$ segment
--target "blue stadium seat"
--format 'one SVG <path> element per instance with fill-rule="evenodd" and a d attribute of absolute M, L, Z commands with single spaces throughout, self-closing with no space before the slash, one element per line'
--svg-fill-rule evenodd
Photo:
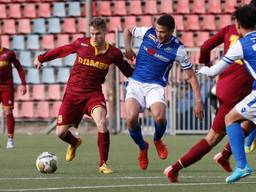
<path fill-rule="evenodd" d="M 65 9 L 65 3 L 61 2 L 53 2 L 53 16 L 58 17 L 64 17 L 66 16 Z"/>
<path fill-rule="evenodd" d="M 23 35 L 15 35 L 13 36 L 12 45 L 12 49 L 18 49 L 22 50 L 25 49 L 25 39 Z"/>
<path fill-rule="evenodd" d="M 55 77 L 54 68 L 45 67 L 44 69 L 43 67 L 42 74 L 42 83 L 50 84 L 55 83 Z"/>
<path fill-rule="evenodd" d="M 16 68 L 13 68 L 12 72 L 13 74 L 13 80 L 14 84 L 21 84 L 21 80 L 20 79 L 17 71 Z"/>
<path fill-rule="evenodd" d="M 69 77 L 70 73 L 70 68 L 66 67 L 60 67 L 62 68 L 58 68 L 57 79 L 57 83 L 66 83 Z"/>
<path fill-rule="evenodd" d="M 63 61 L 65 66 L 73 66 L 74 63 L 76 59 L 76 54 L 71 54 L 67 56 L 63 59 Z"/>
<path fill-rule="evenodd" d="M 59 59 L 55 59 L 51 61 L 48 62 L 48 66 L 56 67 L 60 67 L 63 66 L 62 61 L 62 60 L 60 57 Z"/>
<path fill-rule="evenodd" d="M 68 4 L 67 15 L 70 16 L 81 16 L 81 14 L 80 3 L 78 2 L 69 2 Z"/>
<path fill-rule="evenodd" d="M 38 33 L 43 34 L 41 33 L 46 33 L 46 30 L 45 19 L 39 18 L 38 19 L 34 19 L 32 20 L 33 24 L 32 31 L 34 33 Z"/>
<path fill-rule="evenodd" d="M 38 50 L 40 48 L 39 41 L 39 36 L 37 35 L 28 35 L 27 38 L 27 49 L 33 49 Z"/>
<path fill-rule="evenodd" d="M 48 32 L 51 33 L 57 33 L 61 32 L 60 19 L 58 18 L 49 18 L 48 21 Z"/>
<path fill-rule="evenodd" d="M 118 47 L 120 48 L 124 48 L 124 36 L 123 32 L 119 32 L 118 35 L 118 39 L 119 43 L 118 41 Z"/>
<path fill-rule="evenodd" d="M 32 58 L 31 53 L 32 52 L 23 50 L 19 52 L 19 58 L 22 65 L 26 67 L 30 67 L 32 66 L 32 62 L 31 60 Z"/>
<path fill-rule="evenodd" d="M 28 68 L 27 76 L 26 77 L 27 83 L 35 84 L 39 84 L 40 82 L 40 77 L 39 70 L 35 68 Z"/>

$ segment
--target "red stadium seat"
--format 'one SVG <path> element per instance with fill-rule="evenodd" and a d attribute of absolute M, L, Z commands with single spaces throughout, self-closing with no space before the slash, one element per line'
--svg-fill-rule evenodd
<path fill-rule="evenodd" d="M 21 102 L 21 107 L 19 112 L 19 116 L 23 118 L 32 118 L 36 117 L 33 115 L 35 115 L 34 110 L 34 102 L 30 101 L 24 101 L 26 102 Z"/>
<path fill-rule="evenodd" d="M 19 19 L 18 22 L 18 27 L 17 32 L 20 33 L 26 34 L 27 33 L 31 33 L 32 29 L 31 31 L 31 26 L 30 19 Z"/>
<path fill-rule="evenodd" d="M 87 29 L 86 31 L 87 23 L 87 19 L 84 17 L 80 17 L 78 20 L 78 32 L 81 33 L 86 33 Z"/>
<path fill-rule="evenodd" d="M 184 32 L 183 31 L 181 40 L 183 44 L 187 47 L 194 47 L 194 36 L 193 32 Z"/>
<path fill-rule="evenodd" d="M 208 30 L 216 30 L 215 16 L 211 14 L 209 15 L 204 15 L 203 20 L 203 29 Z"/>
<path fill-rule="evenodd" d="M 97 16 L 98 15 L 97 12 L 97 5 L 96 1 L 93 1 L 92 4 L 92 14 L 93 16 Z M 84 3 L 83 9 L 81 15 L 82 16 L 86 16 L 86 3 Z"/>
<path fill-rule="evenodd" d="M 158 14 L 157 7 L 157 0 L 148 0 L 146 1 L 145 2 L 145 7 L 144 14 L 148 14 L 153 15 Z"/>
<path fill-rule="evenodd" d="M 197 15 L 187 15 L 187 24 L 186 29 L 189 30 L 198 30 L 200 29 L 199 20 L 199 16 Z"/>
<path fill-rule="evenodd" d="M 197 37 L 197 45 L 198 47 L 202 45 L 205 41 L 209 39 L 209 32 L 199 31 Z"/>
<path fill-rule="evenodd" d="M 41 44 L 41 48 L 46 49 L 53 49 L 55 46 L 54 39 L 54 35 L 50 34 L 46 34 L 48 35 L 43 35 L 42 38 Z"/>
<path fill-rule="evenodd" d="M 61 100 L 62 96 L 63 96 L 61 92 L 61 88 L 59 84 L 50 84 L 49 83 L 48 88 L 47 94 L 48 92 L 46 99 L 51 100 Z"/>
<path fill-rule="evenodd" d="M 11 18 L 21 18 L 21 8 L 19 3 L 12 3 L 9 7 L 9 13 L 8 17 Z"/>
<path fill-rule="evenodd" d="M 129 28 L 132 27 L 136 26 L 136 16 L 127 16 L 126 15 L 125 20 L 124 26 Z"/>
<path fill-rule="evenodd" d="M 209 6 L 208 11 L 210 13 L 215 13 L 213 14 L 217 13 L 221 13 L 221 0 L 208 0 L 208 8 Z"/>
<path fill-rule="evenodd" d="M 10 38 L 9 37 L 11 36 L 7 35 L 2 35 L 0 36 L 1 40 L 1 43 L 3 47 L 10 48 Z"/>
<path fill-rule="evenodd" d="M 142 15 L 142 13 L 141 0 L 132 0 L 134 1 L 130 1 L 129 12 L 130 15 Z"/>
<path fill-rule="evenodd" d="M 36 103 L 34 111 L 35 111 L 35 117 L 37 118 L 41 118 L 46 119 L 50 117 L 49 108 L 49 103 L 46 101 L 40 101 Z"/>
<path fill-rule="evenodd" d="M 226 15 L 221 15 L 219 19 L 219 29 L 220 29 L 228 25 L 232 24 L 232 19 L 230 14 L 224 14 Z"/>
<path fill-rule="evenodd" d="M 7 12 L 6 5 L 4 4 L 0 4 L 0 19 L 4 19 L 7 18 Z"/>
<path fill-rule="evenodd" d="M 51 8 L 50 3 L 39 3 L 38 6 L 39 6 L 38 9 L 38 17 L 48 18 L 51 17 Z"/>
<path fill-rule="evenodd" d="M 112 45 L 114 45 L 116 41 L 115 38 L 115 33 L 107 33 L 105 39 L 106 37 L 106 41 L 110 43 Z"/>
<path fill-rule="evenodd" d="M 233 13 L 234 9 L 235 11 L 235 6 L 237 6 L 237 1 L 235 0 L 225 0 L 224 7 L 224 13 Z"/>
<path fill-rule="evenodd" d="M 174 19 L 175 19 L 175 23 L 176 29 L 180 30 L 184 30 L 184 23 L 183 22 L 184 20 L 182 15 L 173 15 Z"/>
<path fill-rule="evenodd" d="M 31 93 L 32 91 L 31 98 L 33 100 L 45 100 L 46 96 L 45 98 L 45 85 L 41 84 L 34 84 L 36 85 L 32 85 L 32 89 Z"/>
<path fill-rule="evenodd" d="M 181 0 L 177 1 L 177 8 L 176 12 L 179 13 L 190 13 L 190 9 L 189 0 Z"/>
<path fill-rule="evenodd" d="M 115 1 L 114 5 L 113 14 L 113 15 L 124 16 L 122 15 L 127 15 L 126 5 L 126 1 L 124 0 L 118 0 L 120 1 Z"/>
<path fill-rule="evenodd" d="M 165 1 L 161 1 L 160 8 L 160 13 L 164 14 L 162 13 L 164 13 L 168 14 L 173 13 L 173 0 L 163 0 Z"/>
<path fill-rule="evenodd" d="M 72 42 L 76 40 L 76 39 L 86 36 L 84 34 L 80 33 L 75 33 L 77 34 L 72 34 L 71 38 L 72 37 L 71 43 Z"/>
<path fill-rule="evenodd" d="M 16 32 L 15 20 L 13 19 L 5 19 L 3 20 L 2 33 L 7 34 L 15 34 Z"/>
<path fill-rule="evenodd" d="M 51 103 L 50 106 L 50 110 L 49 114 L 50 118 L 56 118 L 57 116 L 61 105 L 61 101 L 55 101 Z"/>
<path fill-rule="evenodd" d="M 117 16 L 115 17 L 110 17 L 109 20 L 109 24 L 108 28 L 110 32 L 114 32 L 117 28 L 118 31 L 122 31 L 122 28 L 121 17 Z"/>
<path fill-rule="evenodd" d="M 153 26 L 153 20 L 152 16 L 148 15 L 144 15 L 140 16 L 140 21 L 138 26 L 144 26 L 149 27 Z"/>
<path fill-rule="evenodd" d="M 106 16 L 110 16 L 112 15 L 111 10 L 111 2 L 109 1 L 98 1 L 98 11 L 97 15 Z"/>
<path fill-rule="evenodd" d="M 36 4 L 34 3 L 26 3 L 26 5 L 24 7 L 23 13 L 23 17 L 28 18 L 34 18 L 38 17 L 36 15 Z"/>
<path fill-rule="evenodd" d="M 64 18 L 63 27 L 63 32 L 66 33 L 76 33 L 77 31 L 76 27 L 76 23 L 75 18 Z"/>
<path fill-rule="evenodd" d="M 67 34 L 58 34 L 57 36 L 57 40 L 56 45 L 57 47 L 62 46 L 68 44 L 69 44 L 69 35 Z"/>
<path fill-rule="evenodd" d="M 15 93 L 15 100 L 24 101 L 29 101 L 31 97 L 30 96 L 30 90 L 28 85 L 26 86 L 27 90 L 27 93 L 24 95 L 23 96 L 21 90 L 20 92 L 20 88 L 18 85 Z"/>
<path fill-rule="evenodd" d="M 203 12 L 203 15 L 206 11 L 206 7 L 205 0 L 194 0 L 193 3 L 193 13 L 202 14 Z"/>

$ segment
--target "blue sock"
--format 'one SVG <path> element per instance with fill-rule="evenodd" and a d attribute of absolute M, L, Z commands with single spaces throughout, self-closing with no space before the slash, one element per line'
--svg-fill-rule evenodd
<path fill-rule="evenodd" d="M 251 146 L 255 138 L 256 134 L 256 129 L 255 129 L 251 132 L 250 133 L 247 137 L 246 144 L 245 145 L 249 147 Z"/>
<path fill-rule="evenodd" d="M 162 137 L 164 134 L 166 130 L 167 121 L 166 123 L 166 121 L 161 125 L 157 124 L 159 123 L 154 122 L 155 127 L 154 140 L 155 141 L 159 141 Z"/>
<path fill-rule="evenodd" d="M 233 123 L 226 127 L 227 134 L 229 138 L 230 144 L 235 161 L 236 159 L 237 167 L 239 168 L 243 168 L 246 166 L 247 162 L 244 149 L 244 142 L 245 136 L 243 131 L 240 125 L 240 123 Z"/>
<path fill-rule="evenodd" d="M 138 126 L 132 129 L 129 129 L 129 132 L 130 136 L 138 146 L 139 146 L 140 150 L 144 150 L 146 147 L 146 145 L 143 138 L 141 131 L 140 125 L 136 125 Z"/>

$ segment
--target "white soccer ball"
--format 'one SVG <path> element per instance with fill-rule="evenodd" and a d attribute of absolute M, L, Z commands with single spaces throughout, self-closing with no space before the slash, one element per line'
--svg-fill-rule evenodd
<path fill-rule="evenodd" d="M 38 156 L 36 160 L 36 164 L 37 170 L 41 172 L 42 173 L 53 173 L 57 170 L 58 160 L 57 156 L 55 154 L 48 152 L 44 152 L 42 153 Z"/>

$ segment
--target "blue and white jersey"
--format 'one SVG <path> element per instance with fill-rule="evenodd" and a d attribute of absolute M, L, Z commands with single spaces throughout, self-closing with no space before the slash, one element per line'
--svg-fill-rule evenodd
<path fill-rule="evenodd" d="M 159 43 L 156 34 L 155 28 L 139 27 L 134 27 L 131 32 L 133 37 L 139 38 L 143 40 L 136 58 L 136 63 L 134 71 L 131 78 L 137 81 L 144 83 L 151 83 L 158 84 L 165 87 L 168 80 L 169 71 L 171 70 L 174 61 L 176 61 L 180 64 L 183 69 L 191 69 L 192 65 L 189 60 L 189 58 L 183 45 L 177 38 L 173 36 L 166 42 L 162 44 Z"/>
<path fill-rule="evenodd" d="M 244 65 L 250 74 L 253 76 L 254 80 L 253 86 L 253 90 L 256 90 L 256 31 L 251 31 L 253 32 L 247 33 L 243 38 L 239 39 L 233 46 L 232 45 L 226 54 L 222 59 L 225 62 L 229 64 L 233 63 L 235 60 L 239 59 L 243 59 L 245 65 Z"/>

